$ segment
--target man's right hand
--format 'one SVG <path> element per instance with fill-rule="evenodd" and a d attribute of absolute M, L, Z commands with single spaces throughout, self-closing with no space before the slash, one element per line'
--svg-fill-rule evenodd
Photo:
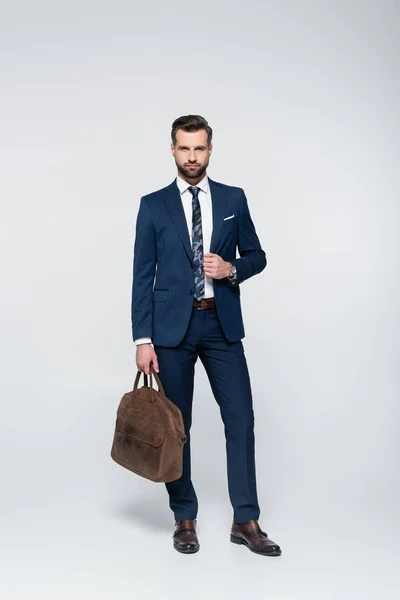
<path fill-rule="evenodd" d="M 136 362 L 138 370 L 147 374 L 148 375 L 150 371 L 150 364 L 153 363 L 154 370 L 158 373 L 159 369 L 157 356 L 151 343 L 144 343 L 138 345 L 136 351 Z"/>

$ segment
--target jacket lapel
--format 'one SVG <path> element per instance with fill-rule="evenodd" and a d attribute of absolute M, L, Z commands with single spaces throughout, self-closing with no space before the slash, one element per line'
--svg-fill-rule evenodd
<path fill-rule="evenodd" d="M 227 196 L 225 188 L 219 183 L 208 178 L 211 192 L 212 202 L 212 209 L 213 225 L 210 246 L 210 253 L 216 253 L 217 244 L 219 237 L 224 216 L 226 210 Z"/>
<path fill-rule="evenodd" d="M 164 189 L 164 198 L 166 205 L 176 229 L 190 260 L 193 261 L 193 256 L 189 234 L 185 215 L 182 203 L 180 192 L 175 179 L 171 184 Z"/>

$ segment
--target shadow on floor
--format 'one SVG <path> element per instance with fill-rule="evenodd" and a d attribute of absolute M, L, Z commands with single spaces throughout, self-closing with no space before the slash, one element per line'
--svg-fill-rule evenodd
<path fill-rule="evenodd" d="M 119 505 L 115 504 L 110 507 L 110 513 L 119 519 L 133 523 L 140 526 L 145 529 L 158 530 L 167 530 L 172 532 L 174 524 L 174 517 L 172 511 L 168 514 L 168 506 L 161 509 L 160 502 L 152 499 L 140 499 L 142 500 L 127 502 Z"/>

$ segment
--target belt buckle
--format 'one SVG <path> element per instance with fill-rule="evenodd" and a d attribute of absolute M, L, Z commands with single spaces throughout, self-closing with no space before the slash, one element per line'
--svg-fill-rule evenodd
<path fill-rule="evenodd" d="M 202 307 L 200 306 L 195 307 L 198 309 L 196 310 L 205 310 L 207 307 L 206 306 Z M 196 300 L 199 302 L 202 300 Z"/>

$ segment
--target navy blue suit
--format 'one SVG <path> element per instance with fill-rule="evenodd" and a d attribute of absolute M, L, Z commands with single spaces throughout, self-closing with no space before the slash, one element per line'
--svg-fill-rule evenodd
<path fill-rule="evenodd" d="M 254 417 L 249 376 L 241 338 L 245 336 L 240 303 L 240 283 L 265 269 L 267 261 L 251 218 L 244 190 L 208 179 L 212 197 L 212 217 L 213 225 L 210 250 L 237 267 L 237 282 L 232 284 L 227 278 L 213 280 L 216 309 L 199 310 L 193 307 L 194 289 L 193 258 L 190 239 L 179 190 L 175 180 L 166 187 L 142 197 L 137 217 L 133 269 L 132 302 L 132 339 L 151 337 L 159 364 L 159 374 L 167 396 L 181 408 L 187 436 L 183 454 L 183 472 L 180 479 L 165 484 L 170 498 L 170 506 L 177 521 L 197 518 L 197 499 L 190 475 L 190 434 L 195 364 L 199 356 L 208 375 L 214 397 L 218 403 L 225 428 L 229 495 L 234 511 L 234 521 L 239 523 L 258 518 L 260 510 L 257 499 L 254 452 Z M 236 259 L 236 247 L 241 257 Z M 223 219 L 233 214 L 235 218 Z"/>

